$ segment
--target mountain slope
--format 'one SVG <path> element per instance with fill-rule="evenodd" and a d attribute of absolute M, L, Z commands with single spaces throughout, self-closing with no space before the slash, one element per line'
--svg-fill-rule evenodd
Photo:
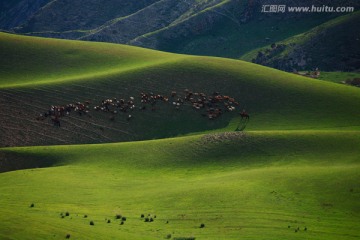
<path fill-rule="evenodd" d="M 255 62 L 256 63 L 284 70 L 291 71 L 294 69 L 301 70 L 309 70 L 317 67 L 325 71 L 354 71 L 359 70 L 360 49 L 359 45 L 360 35 L 359 31 L 354 31 L 354 27 L 360 24 L 360 11 L 340 17 L 325 23 L 307 32 L 276 43 L 274 45 L 254 50 L 249 53 L 244 55 L 241 59 Z"/>
<path fill-rule="evenodd" d="M 71 39 L 77 39 L 128 44 L 170 52 L 238 58 L 247 52 L 307 31 L 323 23 L 340 15 L 336 13 L 293 13 L 287 12 L 279 14 L 261 12 L 262 6 L 270 4 L 284 4 L 283 1 L 256 0 L 252 1 L 242 0 L 188 0 L 184 1 L 170 0 L 134 1 L 124 0 L 119 1 L 91 0 L 80 0 L 75 2 L 64 0 L 51 1 L 42 8 L 35 4 L 35 0 L 23 0 L 18 3 L 18 7 L 8 6 L 0 18 L 0 22 L 4 22 L 3 26 L 0 24 L 0 28 L 9 31 L 36 36 Z M 353 6 L 355 9 L 360 6 L 358 1 L 351 0 L 343 1 L 332 1 L 324 0 L 318 1 L 308 0 L 300 2 L 287 0 L 286 6 L 310 6 L 314 5 L 345 6 Z M 27 9 L 28 1 L 33 2 L 33 9 L 26 14 L 16 15 L 20 8 Z M 21 22 L 17 26 L 7 27 L 6 23 L 11 23 L 13 19 L 22 18 Z"/>
<path fill-rule="evenodd" d="M 239 122 L 238 112 L 244 108 L 251 114 L 251 120 L 247 126 L 247 130 L 341 129 L 359 129 L 360 94 L 359 89 L 321 81 L 314 80 L 245 62 L 227 59 L 178 55 L 119 45 L 36 38 L 5 34 L 1 34 L 2 60 L 1 66 L 0 101 L 3 110 L 0 115 L 1 121 L 1 145 L 9 146 L 37 145 L 125 141 L 161 138 L 211 130 L 234 130 Z M 229 112 L 215 120 L 210 120 L 187 104 L 177 111 L 170 103 L 159 103 L 152 112 L 150 107 L 145 111 L 134 109 L 132 121 L 126 120 L 129 113 L 116 115 L 115 121 L 108 120 L 112 114 L 97 112 L 92 109 L 89 116 L 72 115 L 63 118 L 61 128 L 54 127 L 50 120 L 37 121 L 36 117 L 48 110 L 51 105 L 65 105 L 71 103 L 90 101 L 92 108 L 108 98 L 124 98 L 135 97 L 135 107 L 141 106 L 139 95 L 142 92 L 152 92 L 170 97 L 170 93 L 175 90 L 183 97 L 184 89 L 211 94 L 215 91 L 234 97 L 240 103 L 235 112 Z"/>
<path fill-rule="evenodd" d="M 4 0 L 0 0 L 0 29 L 10 30 L 19 26 L 25 23 L 31 19 L 36 12 L 52 0 L 14 0 L 10 1 Z"/>

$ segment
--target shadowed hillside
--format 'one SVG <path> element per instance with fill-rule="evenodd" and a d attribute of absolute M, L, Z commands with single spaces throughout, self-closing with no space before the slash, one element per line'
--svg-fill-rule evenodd
<path fill-rule="evenodd" d="M 240 61 L 215 58 L 175 55 L 126 46 L 24 37 L 13 35 L 1 34 L 2 59 L 0 101 L 3 110 L 0 115 L 1 121 L 1 146 L 14 146 L 125 141 L 161 138 L 211 130 L 227 129 L 233 131 L 238 124 L 240 111 L 244 108 L 252 115 L 247 130 L 298 129 L 326 129 L 335 128 L 340 129 L 359 128 L 358 120 L 360 99 L 359 89 L 314 80 Z M 97 112 L 91 109 L 90 114 L 81 116 L 74 114 L 63 118 L 60 128 L 54 127 L 50 120 L 38 121 L 36 117 L 48 110 L 51 105 L 65 105 L 71 103 L 90 101 L 92 107 L 100 104 L 102 100 L 115 97 L 119 99 L 134 97 L 138 108 L 140 101 L 139 93 L 144 92 L 152 92 L 170 97 L 170 93 L 175 90 L 182 96 L 185 89 L 211 94 L 215 91 L 234 97 L 240 104 L 234 112 L 230 112 L 213 121 L 204 117 L 190 105 L 186 105 L 178 110 L 173 107 L 171 99 L 168 103 L 159 103 L 153 112 L 149 107 L 146 111 L 134 110 L 131 121 L 127 121 L 128 114 L 118 114 L 112 122 L 111 115 Z"/>
<path fill-rule="evenodd" d="M 358 71 L 360 64 L 360 32 L 355 30 L 354 27 L 360 25 L 360 11 L 340 17 L 325 23 L 307 32 L 292 37 L 283 41 L 278 42 L 264 48 L 254 50 L 244 55 L 241 59 L 276 68 L 288 71 L 299 70 L 309 70 L 317 68 L 326 71 Z"/>
<path fill-rule="evenodd" d="M 18 0 L 13 2 L 0 1 L 3 7 L 0 13 L 0 29 L 28 35 L 57 38 L 74 39 L 128 44 L 165 51 L 180 53 L 237 58 L 250 51 L 288 38 L 308 31 L 317 26 L 338 16 L 340 13 L 295 13 L 291 12 L 279 13 L 264 13 L 261 8 L 265 5 L 285 5 L 291 7 L 332 6 L 351 6 L 356 9 L 360 6 L 357 0 L 308 0 L 302 1 L 262 0 L 190 0 L 183 1 L 171 0 L 148 1 L 110 0 L 80 0 L 76 1 L 60 0 L 55 1 L 43 0 Z"/>

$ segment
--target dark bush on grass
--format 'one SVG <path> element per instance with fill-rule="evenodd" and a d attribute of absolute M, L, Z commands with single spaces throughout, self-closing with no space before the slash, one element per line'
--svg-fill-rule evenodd
<path fill-rule="evenodd" d="M 68 239 L 72 236 L 69 234 L 68 234 L 66 235 L 66 239 Z"/>
<path fill-rule="evenodd" d="M 124 225 L 124 223 L 125 222 L 121 221 L 120 225 Z"/>
<path fill-rule="evenodd" d="M 126 217 L 122 217 L 121 219 L 122 221 L 126 221 L 128 219 Z"/>
<path fill-rule="evenodd" d="M 36 205 L 34 203 L 31 203 L 30 208 L 32 208 Z"/>
<path fill-rule="evenodd" d="M 115 218 L 117 219 L 121 219 L 123 217 L 119 214 L 116 214 Z"/>
<path fill-rule="evenodd" d="M 201 223 L 200 228 L 205 228 L 205 224 L 203 223 Z"/>
<path fill-rule="evenodd" d="M 67 213 L 66 211 L 65 216 L 69 216 L 70 215 L 68 211 Z"/>
<path fill-rule="evenodd" d="M 145 219 L 145 222 L 149 222 L 149 218 L 147 216 Z"/>
<path fill-rule="evenodd" d="M 166 237 L 166 239 L 171 239 L 172 235 L 170 234 L 169 233 Z"/>
<path fill-rule="evenodd" d="M 84 218 L 87 218 L 89 216 L 85 215 L 84 214 Z"/>
<path fill-rule="evenodd" d="M 110 218 L 108 221 L 107 219 L 107 223 L 111 223 L 111 222 Z"/>
<path fill-rule="evenodd" d="M 90 225 L 93 226 L 94 225 L 94 221 L 90 221 Z"/>
<path fill-rule="evenodd" d="M 144 214 L 141 214 L 141 218 L 144 218 Z"/>
<path fill-rule="evenodd" d="M 156 215 L 154 215 L 154 220 L 156 217 Z"/>
<path fill-rule="evenodd" d="M 155 220 L 152 218 L 150 218 L 149 221 L 152 222 Z"/>

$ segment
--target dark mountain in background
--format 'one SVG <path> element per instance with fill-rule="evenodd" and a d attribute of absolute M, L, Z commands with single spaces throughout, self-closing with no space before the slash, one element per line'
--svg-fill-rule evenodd
<path fill-rule="evenodd" d="M 330 13 L 265 13 L 261 12 L 263 5 L 309 6 L 353 6 L 356 10 L 360 6 L 360 2 L 353 0 L 306 0 L 302 1 L 264 0 L 140 0 L 136 1 L 128 0 L 79 0 L 75 1 L 65 0 L 19 0 L 11 2 L 0 0 L 1 7 L 0 24 L 1 29 L 21 34 L 46 37 L 118 43 L 126 44 L 178 53 L 238 58 L 254 50 L 289 38 L 308 31 L 341 15 L 340 14 Z M 287 71 L 290 67 L 283 64 L 268 64 L 258 60 L 258 63 L 275 67 Z M 326 65 L 330 69 L 339 70 L 338 67 L 330 63 Z M 304 68 L 312 68 L 312 65 L 305 65 Z M 353 48 L 344 52 L 354 52 Z"/>
<path fill-rule="evenodd" d="M 306 32 L 289 38 L 283 41 L 277 42 L 262 48 L 256 49 L 244 55 L 242 59 L 248 61 L 267 66 L 288 71 L 301 70 L 309 70 L 312 68 L 318 68 L 325 71 L 360 71 L 360 31 L 357 31 L 356 26 L 360 26 L 360 12 L 356 12 L 348 15 L 338 17 L 332 20 L 318 26 Z"/>

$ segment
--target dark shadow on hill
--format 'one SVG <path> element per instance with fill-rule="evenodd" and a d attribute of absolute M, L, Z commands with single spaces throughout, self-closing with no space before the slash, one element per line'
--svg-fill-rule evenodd
<path fill-rule="evenodd" d="M 43 168 L 55 166 L 59 164 L 61 159 L 53 156 L 49 156 L 42 154 L 37 154 L 23 153 L 5 150 L 0 150 L 0 173 L 8 172 L 12 171 L 28 169 L 37 168 Z"/>

